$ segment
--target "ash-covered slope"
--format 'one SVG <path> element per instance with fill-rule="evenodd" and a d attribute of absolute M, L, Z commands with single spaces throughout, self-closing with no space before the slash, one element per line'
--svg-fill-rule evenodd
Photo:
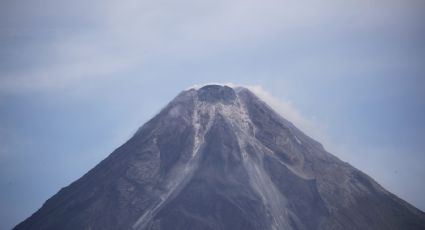
<path fill-rule="evenodd" d="M 280 116 L 248 90 L 244 88 L 230 88 L 225 86 L 209 85 L 197 90 L 193 89 L 182 92 L 156 116 L 142 127 L 133 137 L 80 179 L 60 191 L 46 202 L 39 210 L 14 229 L 50 229 L 55 230 L 100 229 L 205 230 L 230 229 L 257 230 L 294 229 L 425 229 L 425 214 L 387 191 L 363 173 L 326 152 L 320 144 L 308 137 L 286 120 Z"/>

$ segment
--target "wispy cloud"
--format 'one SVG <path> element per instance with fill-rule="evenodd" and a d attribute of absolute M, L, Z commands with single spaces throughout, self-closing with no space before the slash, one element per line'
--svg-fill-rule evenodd
<path fill-rule="evenodd" d="M 189 0 L 177 3 L 170 1 L 137 1 L 131 0 L 123 2 L 105 1 L 78 1 L 71 5 L 64 5 L 45 0 L 36 5 L 43 5 L 43 10 L 39 7 L 24 7 L 24 3 L 18 1 L 11 7 L 12 13 L 3 10 L 8 18 L 3 22 L 1 36 L 15 36 L 36 39 L 56 31 L 60 36 L 52 36 L 44 42 L 48 44 L 40 51 L 46 55 L 40 55 L 32 50 L 23 50 L 18 47 L 28 45 L 24 42 L 13 43 L 17 48 L 9 58 L 16 58 L 15 63 L 22 55 L 31 62 L 39 63 L 30 68 L 22 66 L 7 72 L 2 72 L 0 79 L 0 90 L 10 92 L 61 87 L 95 77 L 120 77 L 130 69 L 143 69 L 145 64 L 153 60 L 172 61 L 196 59 L 216 54 L 220 50 L 244 49 L 271 41 L 320 28 L 329 32 L 341 30 L 349 22 L 352 29 L 361 28 L 366 24 L 375 28 L 402 23 L 418 14 L 412 14 L 414 8 L 423 5 L 417 2 L 407 4 L 403 1 L 395 0 L 386 0 L 386 8 L 382 9 L 382 4 L 352 0 L 343 2 L 328 0 L 323 2 L 287 1 L 239 1 L 208 1 L 198 2 Z M 90 6 L 90 10 L 82 10 L 74 5 Z M 79 15 L 73 26 L 70 16 Z"/>
<path fill-rule="evenodd" d="M 278 98 L 274 96 L 268 91 L 264 89 L 261 85 L 248 85 L 244 87 L 249 89 L 273 108 L 282 116 L 286 119 L 294 123 L 298 127 L 304 131 L 311 135 L 317 134 L 318 127 L 311 121 L 313 120 L 308 119 L 301 114 L 299 110 L 295 107 L 291 101 L 282 98 Z"/>

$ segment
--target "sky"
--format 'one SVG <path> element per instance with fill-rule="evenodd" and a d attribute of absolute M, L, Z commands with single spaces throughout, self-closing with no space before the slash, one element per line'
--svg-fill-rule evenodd
<path fill-rule="evenodd" d="M 370 175 L 385 188 L 425 211 L 425 84 L 425 1 L 421 0 L 215 0 L 184 0 L 180 1 L 160 0 L 125 0 L 119 1 L 101 0 L 1 0 L 0 5 L 0 229 L 10 229 L 40 208 L 44 201 L 81 176 L 122 144 L 142 125 L 180 92 L 194 85 L 216 82 L 247 86 L 303 131 L 321 142 L 328 151 Z"/>

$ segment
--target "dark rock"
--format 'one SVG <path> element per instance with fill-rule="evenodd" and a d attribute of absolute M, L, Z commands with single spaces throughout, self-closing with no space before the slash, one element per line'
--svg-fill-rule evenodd
<path fill-rule="evenodd" d="M 61 230 L 93 229 L 106 230 L 128 229 L 181 230 L 292 229 L 413 229 L 425 229 L 425 217 L 424 213 L 390 193 L 365 174 L 325 151 L 321 144 L 306 136 L 291 123 L 280 116 L 248 90 L 243 88 L 233 89 L 227 86 L 209 85 L 196 90 L 192 89 L 181 93 L 156 116 L 137 131 L 133 137 L 85 175 L 52 197 L 34 214 L 13 229 L 20 230 L 30 229 Z"/>

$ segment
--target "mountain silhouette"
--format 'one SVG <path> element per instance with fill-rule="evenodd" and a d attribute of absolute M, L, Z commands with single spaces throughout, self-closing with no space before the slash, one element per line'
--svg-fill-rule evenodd
<path fill-rule="evenodd" d="M 64 188 L 45 202 L 43 206 L 31 216 L 13 229 L 20 230 L 32 229 L 55 230 L 251 230 L 354 229 L 358 230 L 377 229 L 387 230 L 398 229 L 425 229 L 425 214 L 421 211 L 387 191 L 367 175 L 329 153 L 316 141 L 306 135 L 278 114 L 249 90 L 242 87 L 233 88 L 219 85 L 208 85 L 201 88 L 183 91 L 154 117 L 139 129 L 134 136 L 81 178 Z"/>

